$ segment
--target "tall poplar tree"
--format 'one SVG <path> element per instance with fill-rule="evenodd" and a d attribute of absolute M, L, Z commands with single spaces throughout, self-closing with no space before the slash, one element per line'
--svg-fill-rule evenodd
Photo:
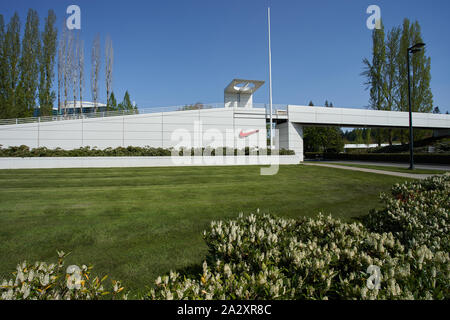
<path fill-rule="evenodd" d="M 386 67 L 383 76 L 383 80 L 384 110 L 392 111 L 399 109 L 399 70 L 397 62 L 400 46 L 400 40 L 401 28 L 395 27 L 388 32 L 386 42 Z M 393 131 L 392 129 L 385 130 L 389 144 L 392 145 Z"/>
<path fill-rule="evenodd" d="M 100 59 L 100 36 L 101 35 L 97 34 L 94 39 L 94 40 L 91 53 L 91 91 L 92 97 L 94 104 L 94 112 L 97 112 L 98 99 L 99 95 L 99 90 L 98 85 L 99 81 Z"/>
<path fill-rule="evenodd" d="M 363 61 L 364 68 L 362 75 L 366 77 L 366 81 L 365 83 L 370 91 L 369 108 L 377 110 L 383 110 L 385 106 L 384 85 L 383 80 L 386 68 L 386 56 L 385 37 L 384 26 L 381 20 L 380 24 L 382 28 L 378 29 L 374 29 L 372 35 L 372 41 L 373 45 L 372 50 L 372 59 L 371 63 L 366 57 Z M 382 135 L 382 129 L 376 129 L 377 143 L 381 145 Z"/>
<path fill-rule="evenodd" d="M 0 118 L 5 118 L 6 110 L 6 91 L 7 87 L 6 74 L 8 68 L 5 57 L 5 33 L 4 18 L 2 14 L 0 14 Z"/>
<path fill-rule="evenodd" d="M 433 108 L 433 97 L 430 86 L 431 76 L 431 59 L 426 56 L 426 48 L 421 49 L 423 50 L 410 55 L 411 87 L 411 107 L 413 112 L 431 112 Z M 406 112 L 409 110 L 408 97 L 408 86 L 407 49 L 417 43 L 424 42 L 422 38 L 420 25 L 417 21 L 411 24 L 409 20 L 405 18 L 403 22 L 400 41 L 400 47 L 397 62 L 399 70 L 399 99 L 398 110 Z M 403 144 L 407 139 L 407 130 L 401 130 L 400 140 Z"/>
<path fill-rule="evenodd" d="M 17 91 L 19 80 L 19 66 L 21 48 L 20 45 L 20 19 L 16 11 L 12 17 L 7 27 L 7 31 L 5 35 L 4 50 L 4 58 L 6 63 L 5 78 L 6 82 L 5 103 L 6 106 L 5 111 L 5 118 L 14 118 L 18 116 L 17 99 Z"/>
<path fill-rule="evenodd" d="M 110 94 L 112 90 L 113 71 L 113 67 L 114 55 L 112 41 L 108 34 L 106 38 L 105 45 L 105 75 L 106 87 L 107 107 L 107 111 L 111 110 L 111 105 L 110 107 L 109 100 Z"/>
<path fill-rule="evenodd" d="M 45 20 L 45 25 L 44 30 L 41 35 L 42 41 L 42 48 L 39 61 L 40 67 L 39 95 L 40 115 L 51 115 L 55 98 L 55 92 L 51 90 L 54 76 L 54 70 L 57 42 L 57 30 L 55 26 L 56 20 L 56 16 L 53 10 L 49 10 L 47 17 Z"/>
<path fill-rule="evenodd" d="M 433 97 L 430 86 L 431 76 L 431 58 L 426 56 L 426 46 L 422 50 L 411 55 L 411 93 L 412 107 L 413 111 L 430 113 L 433 109 Z M 411 46 L 417 43 L 423 43 L 421 32 L 421 28 L 417 20 L 411 26 L 410 35 L 411 33 Z"/>
<path fill-rule="evenodd" d="M 39 59 L 41 48 L 39 29 L 39 18 L 36 10 L 32 9 L 29 9 L 22 41 L 22 55 L 19 63 L 20 77 L 17 93 L 18 93 L 18 117 L 32 117 L 36 106 L 39 71 Z"/>

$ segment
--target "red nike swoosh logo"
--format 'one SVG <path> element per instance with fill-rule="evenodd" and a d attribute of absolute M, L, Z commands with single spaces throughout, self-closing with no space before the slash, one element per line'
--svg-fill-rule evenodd
<path fill-rule="evenodd" d="M 255 133 L 259 132 L 259 130 L 250 131 L 245 133 L 244 133 L 242 129 L 239 135 L 240 138 L 244 138 Z"/>

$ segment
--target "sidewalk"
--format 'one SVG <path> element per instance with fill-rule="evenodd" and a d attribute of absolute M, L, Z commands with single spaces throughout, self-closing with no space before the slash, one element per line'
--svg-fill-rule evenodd
<path fill-rule="evenodd" d="M 407 178 L 420 179 L 424 179 L 434 175 L 432 174 L 412 174 L 408 173 L 396 172 L 380 170 L 364 168 L 345 166 L 330 164 L 315 163 L 307 162 L 303 162 L 304 165 L 318 166 L 349 170 L 367 172 L 372 173 L 383 174 L 387 175 Z"/>
<path fill-rule="evenodd" d="M 384 162 L 362 161 L 328 160 L 324 161 L 325 162 L 339 165 L 340 164 L 346 164 L 367 165 L 386 166 L 390 167 L 407 168 L 409 167 L 409 163 L 402 163 Z M 426 164 L 416 163 L 415 166 L 416 169 L 439 170 L 446 171 L 450 171 L 450 165 L 440 164 Z M 305 160 L 308 162 L 313 162 L 316 160 Z"/>

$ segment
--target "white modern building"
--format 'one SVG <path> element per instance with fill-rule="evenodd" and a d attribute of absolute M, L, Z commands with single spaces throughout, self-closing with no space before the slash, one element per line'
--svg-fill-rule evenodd
<path fill-rule="evenodd" d="M 0 143 L 3 147 L 25 145 L 32 148 L 39 147 L 71 149 L 87 146 L 101 148 L 125 146 L 144 146 L 168 148 L 195 147 L 227 147 L 240 149 L 247 147 L 267 148 L 267 126 L 270 116 L 265 105 L 253 104 L 253 95 L 265 82 L 253 80 L 235 79 L 224 89 L 224 103 L 210 105 L 206 104 L 196 110 L 184 110 L 180 107 L 140 110 L 138 114 L 115 113 L 106 115 L 101 112 L 75 119 L 56 117 L 0 120 Z M 409 128 L 408 112 L 380 111 L 363 109 L 315 107 L 294 105 L 274 105 L 272 117 L 276 129 L 275 148 L 292 149 L 303 161 L 303 126 L 382 127 Z M 413 127 L 447 131 L 450 127 L 450 115 L 425 113 L 413 113 Z"/>
<path fill-rule="evenodd" d="M 62 102 L 60 108 L 60 113 L 63 114 L 76 114 L 89 113 L 94 112 L 97 107 L 97 112 L 101 112 L 106 111 L 106 104 L 101 103 L 99 102 L 95 103 L 90 101 L 82 101 L 76 100 L 78 101 L 67 101 L 65 105 Z"/>

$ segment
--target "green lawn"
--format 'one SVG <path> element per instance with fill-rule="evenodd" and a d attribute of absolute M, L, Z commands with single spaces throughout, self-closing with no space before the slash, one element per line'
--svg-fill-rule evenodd
<path fill-rule="evenodd" d="M 397 172 L 415 174 L 443 174 L 447 172 L 447 171 L 442 170 L 424 169 L 418 169 L 410 170 L 406 167 L 409 165 L 405 165 L 405 167 L 384 166 L 380 165 L 376 165 L 356 164 L 343 163 L 335 162 L 330 163 L 326 162 L 320 162 L 322 163 L 326 163 L 330 164 L 346 166 L 373 169 L 386 171 Z"/>
<path fill-rule="evenodd" d="M 224 167 L 145 168 L 11 170 L 0 170 L 0 279 L 7 277 L 19 261 L 54 261 L 57 249 L 72 253 L 66 262 L 75 264 L 92 263 L 98 272 L 123 281 L 126 287 L 138 292 L 152 285 L 155 278 L 171 269 L 182 269 L 201 263 L 207 251 L 201 235 L 211 220 L 234 218 L 241 212 L 255 212 L 256 209 L 287 217 L 314 216 L 321 211 L 346 220 L 365 214 L 372 208 L 380 205 L 378 196 L 381 191 L 387 191 L 393 183 L 407 180 L 397 177 L 311 166 L 292 165 L 282 166 L 276 176 L 260 176 L 258 166 Z"/>

